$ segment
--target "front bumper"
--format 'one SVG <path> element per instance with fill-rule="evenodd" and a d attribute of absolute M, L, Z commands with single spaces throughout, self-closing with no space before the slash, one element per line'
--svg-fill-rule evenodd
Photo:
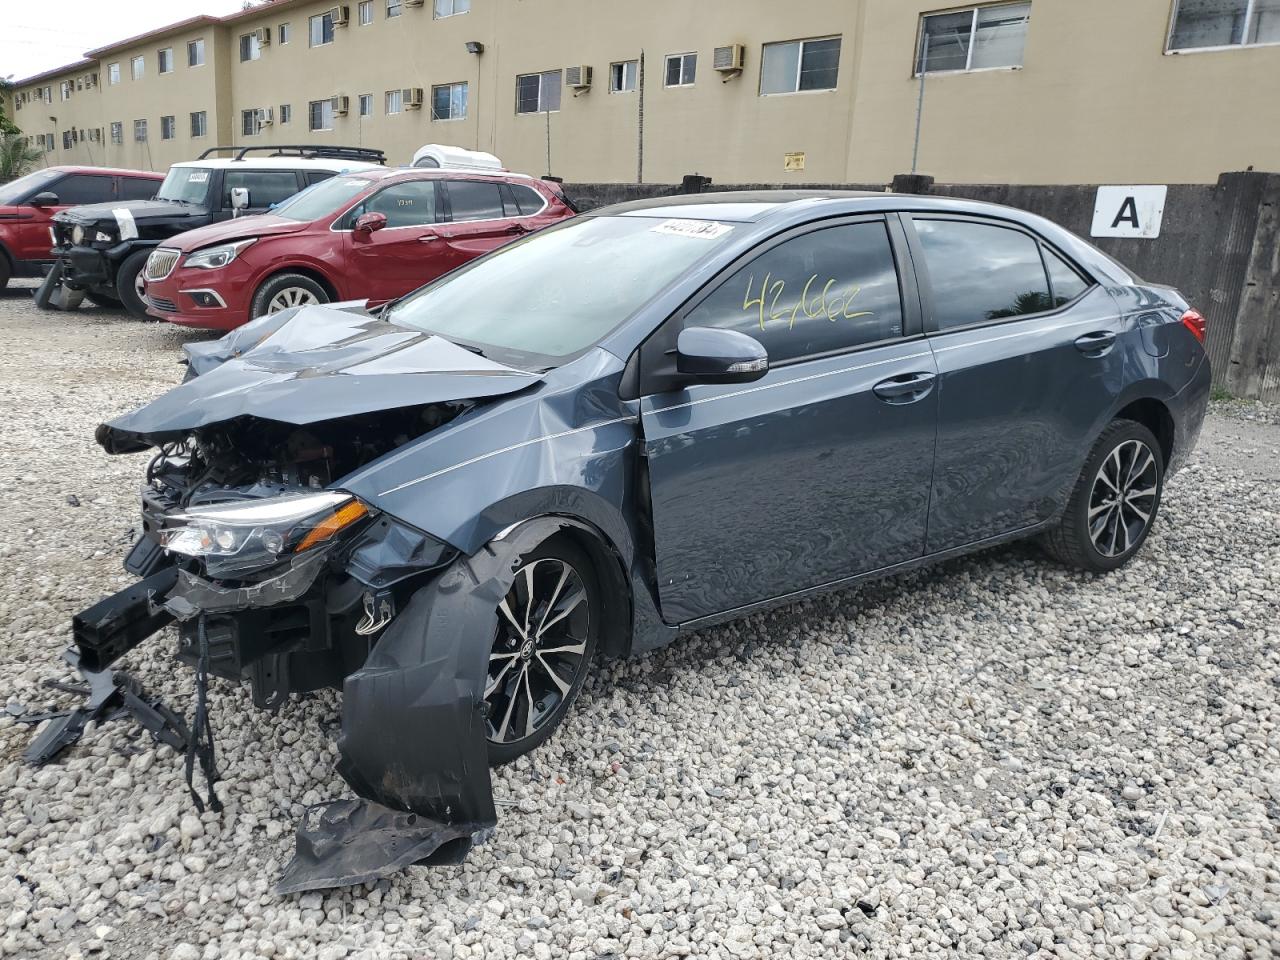
<path fill-rule="evenodd" d="M 73 289 L 88 289 L 105 286 L 113 286 L 120 262 L 134 249 L 132 244 L 123 243 L 108 247 L 66 245 L 53 249 L 62 265 L 62 283 Z"/>
<path fill-rule="evenodd" d="M 218 270 L 188 269 L 179 265 L 161 280 L 147 281 L 145 287 L 149 315 L 182 326 L 203 329 L 230 331 L 249 320 L 249 301 L 255 288 L 253 273 L 237 260 Z"/>

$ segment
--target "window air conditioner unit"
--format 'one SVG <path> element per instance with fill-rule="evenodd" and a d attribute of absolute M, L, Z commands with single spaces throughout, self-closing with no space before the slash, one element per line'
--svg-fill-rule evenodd
<path fill-rule="evenodd" d="M 403 6 L 408 7 L 420 7 L 424 5 L 425 0 L 403 0 Z"/>
<path fill-rule="evenodd" d="M 350 18 L 350 9 L 349 5 L 339 5 L 331 9 L 329 13 L 335 26 L 346 26 Z"/>
<path fill-rule="evenodd" d="M 719 72 L 725 72 L 742 71 L 744 67 L 745 53 L 745 47 L 740 43 L 715 48 L 713 56 L 713 69 Z"/>
<path fill-rule="evenodd" d="M 258 123 L 263 126 L 271 125 L 273 122 L 273 107 L 258 108 L 257 117 Z"/>
<path fill-rule="evenodd" d="M 269 27 L 262 27 L 255 30 L 253 35 L 260 46 L 266 46 L 270 44 L 272 36 L 272 29 Z"/>
<path fill-rule="evenodd" d="M 332 111 L 335 116 L 344 116 L 348 114 L 349 110 L 349 97 L 346 95 L 338 95 L 331 98 L 331 107 Z"/>
<path fill-rule="evenodd" d="M 574 89 L 590 89 L 592 82 L 592 67 L 586 65 L 565 67 L 565 84 Z"/>
<path fill-rule="evenodd" d="M 424 93 L 423 88 L 405 88 L 401 90 L 402 103 L 405 109 L 420 109 L 423 103 Z"/>

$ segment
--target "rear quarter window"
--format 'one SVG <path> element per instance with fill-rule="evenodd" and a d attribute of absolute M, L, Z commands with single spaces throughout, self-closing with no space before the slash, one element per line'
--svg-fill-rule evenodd
<path fill-rule="evenodd" d="M 120 198 L 124 200 L 144 200 L 154 197 L 160 185 L 160 181 L 133 177 L 123 177 L 120 181 Z"/>

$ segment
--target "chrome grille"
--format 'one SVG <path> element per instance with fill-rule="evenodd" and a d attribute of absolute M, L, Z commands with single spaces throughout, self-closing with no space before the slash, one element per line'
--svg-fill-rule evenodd
<path fill-rule="evenodd" d="M 157 281 L 165 279 L 173 270 L 181 255 L 181 251 L 163 248 L 157 248 L 148 258 L 145 269 L 145 276 L 147 281 Z"/>

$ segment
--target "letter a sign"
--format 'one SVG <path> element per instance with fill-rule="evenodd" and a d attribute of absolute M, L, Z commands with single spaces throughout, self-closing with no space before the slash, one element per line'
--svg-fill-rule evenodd
<path fill-rule="evenodd" d="M 1153 239 L 1159 236 L 1167 191 L 1166 185 L 1139 185 L 1135 186 L 1098 186 L 1091 231 L 1092 237 L 1116 237 Z"/>

